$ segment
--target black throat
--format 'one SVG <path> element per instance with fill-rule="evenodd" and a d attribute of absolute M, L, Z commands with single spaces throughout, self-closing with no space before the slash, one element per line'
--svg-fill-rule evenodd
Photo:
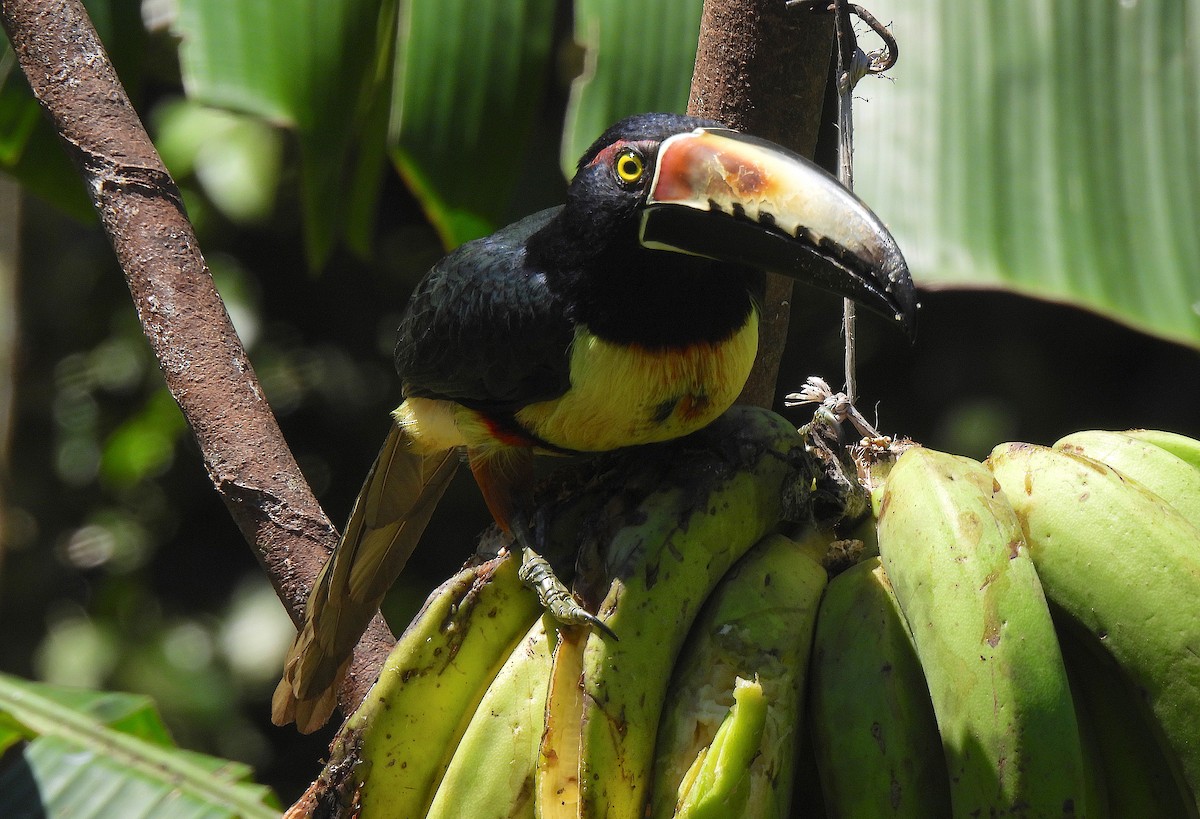
<path fill-rule="evenodd" d="M 533 266 L 546 272 L 548 283 L 566 299 L 572 320 L 606 341 L 655 349 L 681 348 L 696 344 L 724 341 L 746 325 L 762 293 L 764 275 L 754 269 L 669 251 L 642 248 L 628 230 L 603 230 L 604 220 L 572 225 L 569 216 L 552 221 L 529 241 L 527 259 Z"/>

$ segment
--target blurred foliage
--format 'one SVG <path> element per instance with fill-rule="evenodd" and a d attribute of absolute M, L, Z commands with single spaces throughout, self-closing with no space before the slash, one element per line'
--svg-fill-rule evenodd
<path fill-rule="evenodd" d="M 561 156 L 569 163 L 605 124 L 635 110 L 684 107 L 699 3 L 644 3 L 345 0 L 179 1 L 94 0 L 88 4 L 126 86 L 181 187 L 211 270 L 304 473 L 334 520 L 345 515 L 385 431 L 398 393 L 390 361 L 397 318 L 411 286 L 450 244 L 562 199 Z M 267 724 L 267 702 L 292 628 L 216 494 L 145 344 L 115 261 L 48 126 L 37 111 L 5 45 L 0 55 L 0 160 L 31 194 L 22 200 L 16 419 L 3 475 L 0 669 L 49 682 L 150 693 L 180 745 L 250 763 L 287 801 L 316 774 L 329 734 L 306 737 Z M 919 343 L 909 351 L 869 318 L 859 323 L 862 408 L 880 407 L 882 426 L 946 450 L 981 456 L 1002 438 L 1048 442 L 1079 427 L 1157 426 L 1200 436 L 1200 359 L 1195 350 L 1156 340 L 1082 311 L 997 293 L 927 292 Z M 908 182 L 873 189 L 871 162 L 888 137 L 911 149 L 923 108 L 904 109 L 885 127 L 865 112 L 932 80 L 915 70 L 906 83 L 862 86 L 874 103 L 859 107 L 859 178 L 869 200 L 905 231 L 925 217 L 903 210 L 916 187 L 979 194 L 983 181 L 942 183 L 939 174 L 972 172 L 998 159 L 956 164 L 914 149 L 876 171 Z M 386 609 L 402 625 L 431 587 L 461 564 L 488 516 L 464 469 Z M 810 372 L 839 380 L 838 300 L 799 293 L 780 393 L 794 390 Z M 941 107 L 940 133 L 976 134 L 975 97 L 963 96 L 960 110 Z M 1162 256 L 1143 269 L 1128 252 L 1120 258 L 1146 282 L 1165 272 Z M 1006 99 L 1019 99 L 1043 69 L 1030 68 L 1008 87 Z M 1023 131 L 1011 124 L 993 142 L 1021 144 Z M 915 263 L 925 261 L 927 235 L 913 235 Z M 961 200 L 932 198 L 932 207 L 957 214 Z M 1006 174 L 1018 174 L 1027 158 L 1007 153 Z M 491 20 L 489 26 L 461 23 L 468 9 Z M 1006 222 L 996 215 L 987 239 L 996 245 Z M 1024 251 L 1006 257 L 1012 266 L 1038 261 Z M 1087 270 L 1069 267 L 1072 281 L 1087 281 Z M 1180 112 L 1179 130 L 1198 124 Z M 955 53 L 984 58 L 958 42 Z M 1127 219 L 1154 219 L 1152 207 Z M 1141 0 L 1159 10 L 1171 0 Z"/>

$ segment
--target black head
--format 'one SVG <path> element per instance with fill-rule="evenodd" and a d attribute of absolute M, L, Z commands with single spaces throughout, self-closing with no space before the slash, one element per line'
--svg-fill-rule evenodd
<path fill-rule="evenodd" d="M 875 215 L 849 191 L 811 162 L 773 143 L 737 133 L 711 121 L 681 115 L 656 113 L 631 116 L 608 128 L 582 156 L 560 216 L 530 242 L 530 252 L 543 266 L 585 274 L 591 287 L 604 287 L 614 275 L 625 290 L 647 277 L 669 277 L 675 293 L 690 275 L 704 276 L 709 287 L 713 276 L 732 275 L 744 281 L 749 270 L 776 272 L 853 299 L 895 321 L 910 334 L 915 324 L 916 300 L 908 269 L 894 239 Z"/>

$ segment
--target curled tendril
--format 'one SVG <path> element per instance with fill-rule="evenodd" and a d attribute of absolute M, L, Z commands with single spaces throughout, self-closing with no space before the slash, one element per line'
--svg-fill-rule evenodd
<path fill-rule="evenodd" d="M 865 53 L 869 64 L 865 73 L 876 74 L 882 73 L 890 69 L 896 64 L 899 54 L 898 43 L 886 25 L 882 24 L 870 11 L 857 4 L 847 3 L 848 11 L 858 17 L 879 37 L 883 44 L 881 49 Z M 832 13 L 835 7 L 831 0 L 786 0 L 785 5 L 789 8 L 797 8 L 813 13 Z"/>

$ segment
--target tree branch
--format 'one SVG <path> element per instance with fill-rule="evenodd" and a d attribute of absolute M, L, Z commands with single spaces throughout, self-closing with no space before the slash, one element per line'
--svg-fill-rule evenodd
<path fill-rule="evenodd" d="M 169 388 L 193 432 L 213 484 L 260 561 L 293 620 L 299 623 L 311 583 L 338 536 L 306 483 L 282 435 L 211 278 L 179 194 L 133 108 L 81 3 L 76 0 L 0 0 L 0 18 L 36 98 L 52 119 L 72 161 L 76 164 L 126 277 L 137 312 Z M 356 650 L 350 676 L 338 695 L 341 707 L 348 714 L 361 700 L 394 641 L 383 620 L 377 616 Z"/>
<path fill-rule="evenodd" d="M 688 110 L 690 114 L 711 118 L 781 144 L 812 159 L 820 123 L 834 30 L 831 16 L 785 8 L 785 0 L 705 0 L 697 55 Z M 738 402 L 771 408 L 775 401 L 777 377 L 788 328 L 793 281 L 771 273 L 768 278 L 762 318 L 759 356 Z"/>

